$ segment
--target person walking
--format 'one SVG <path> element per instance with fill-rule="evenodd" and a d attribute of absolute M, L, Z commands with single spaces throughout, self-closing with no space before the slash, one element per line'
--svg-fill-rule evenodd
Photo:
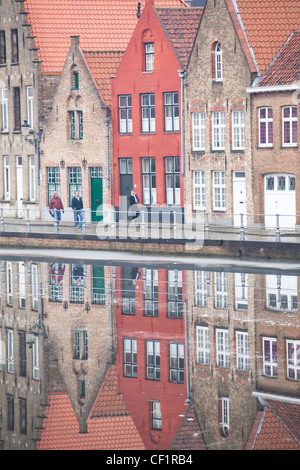
<path fill-rule="evenodd" d="M 82 197 L 79 196 L 79 192 L 77 191 L 76 191 L 74 196 L 72 199 L 72 207 L 74 215 L 74 225 L 77 229 L 82 227 L 83 223 L 83 204 Z"/>
<path fill-rule="evenodd" d="M 50 215 L 54 216 L 56 220 L 57 224 L 57 229 L 61 218 L 61 210 L 64 214 L 64 207 L 62 201 L 57 192 L 54 192 L 53 195 L 50 200 L 49 205 L 49 211 Z"/>

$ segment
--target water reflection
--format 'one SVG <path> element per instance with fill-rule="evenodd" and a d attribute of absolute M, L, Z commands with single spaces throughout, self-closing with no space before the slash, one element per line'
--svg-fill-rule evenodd
<path fill-rule="evenodd" d="M 92 264 L 80 259 L 73 263 L 63 262 L 3 259 L 1 283 L 0 359 L 0 446 L 4 449 L 118 449 L 183 450 L 263 448 L 272 446 L 268 433 L 271 427 L 278 430 L 277 448 L 281 448 L 283 439 L 285 448 L 299 448 L 300 331 L 299 326 L 299 276 L 283 271 L 212 268 L 194 269 L 172 265 L 163 267 L 131 264 L 115 266 Z"/>

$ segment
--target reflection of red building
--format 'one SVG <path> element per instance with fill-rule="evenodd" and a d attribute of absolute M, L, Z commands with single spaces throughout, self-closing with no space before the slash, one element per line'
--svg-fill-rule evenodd
<path fill-rule="evenodd" d="M 168 271 L 164 269 L 136 269 L 131 267 L 117 268 L 116 275 L 116 309 L 117 363 L 119 383 L 119 391 L 122 395 L 131 415 L 147 449 L 170 449 L 187 411 L 186 371 L 185 362 L 185 332 L 183 302 L 185 295 L 185 274 L 178 271 Z"/>
<path fill-rule="evenodd" d="M 181 80 L 179 72 L 185 70 L 203 9 L 175 8 L 155 8 L 152 0 L 148 0 L 137 25 L 117 72 L 116 76 L 112 81 L 113 137 L 114 173 L 114 205 L 122 210 L 127 210 L 127 199 L 133 187 L 136 191 L 141 204 L 151 207 L 161 205 L 178 207 L 179 212 L 183 211 L 184 201 L 181 150 L 181 120 L 180 116 L 181 98 Z M 124 204 L 120 203 L 119 196 L 124 196 Z"/>

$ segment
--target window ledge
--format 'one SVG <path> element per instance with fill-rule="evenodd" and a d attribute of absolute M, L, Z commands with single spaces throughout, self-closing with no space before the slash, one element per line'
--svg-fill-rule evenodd
<path fill-rule="evenodd" d="M 231 153 L 235 153 L 235 154 L 239 153 L 243 153 L 244 155 L 245 151 L 245 148 L 241 149 L 233 149 L 232 147 L 231 152 Z"/>
<path fill-rule="evenodd" d="M 224 155 L 225 151 L 225 148 L 221 149 L 211 149 L 211 153 L 219 153 Z"/>
<path fill-rule="evenodd" d="M 153 74 L 154 72 L 154 70 L 150 70 L 152 71 L 142 71 L 142 75 Z"/>
<path fill-rule="evenodd" d="M 2 68 L 7 66 L 7 63 L 2 63 L 4 64 L 0 64 L 0 69 L 2 66 Z"/>
<path fill-rule="evenodd" d="M 11 66 L 15 66 L 19 65 L 19 62 L 15 62 L 10 64 Z"/>
<path fill-rule="evenodd" d="M 297 144 L 293 144 L 289 145 L 285 144 L 287 145 L 283 145 L 279 148 L 281 149 L 296 148 L 298 148 L 298 145 Z"/>
<path fill-rule="evenodd" d="M 192 155 L 198 155 L 196 154 L 200 155 L 199 154 L 201 155 L 205 155 L 205 150 L 201 149 L 197 150 L 192 149 L 191 151 Z"/>
<path fill-rule="evenodd" d="M 273 150 L 274 148 L 274 146 L 272 145 L 258 145 L 257 148 L 258 150 L 262 149 L 266 149 Z"/>

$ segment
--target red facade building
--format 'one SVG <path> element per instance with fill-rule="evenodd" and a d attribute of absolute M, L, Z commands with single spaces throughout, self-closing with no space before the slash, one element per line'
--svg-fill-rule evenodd
<path fill-rule="evenodd" d="M 113 161 L 114 196 L 113 205 L 121 211 L 127 211 L 128 199 L 132 188 L 136 191 L 140 203 L 149 208 L 156 207 L 165 208 L 172 207 L 183 213 L 184 201 L 183 153 L 181 148 L 182 134 L 181 97 L 184 73 L 202 12 L 202 8 L 155 8 L 153 0 L 148 0 L 142 13 L 115 77 L 112 81 Z M 124 197 L 121 202 L 120 196 Z"/>

